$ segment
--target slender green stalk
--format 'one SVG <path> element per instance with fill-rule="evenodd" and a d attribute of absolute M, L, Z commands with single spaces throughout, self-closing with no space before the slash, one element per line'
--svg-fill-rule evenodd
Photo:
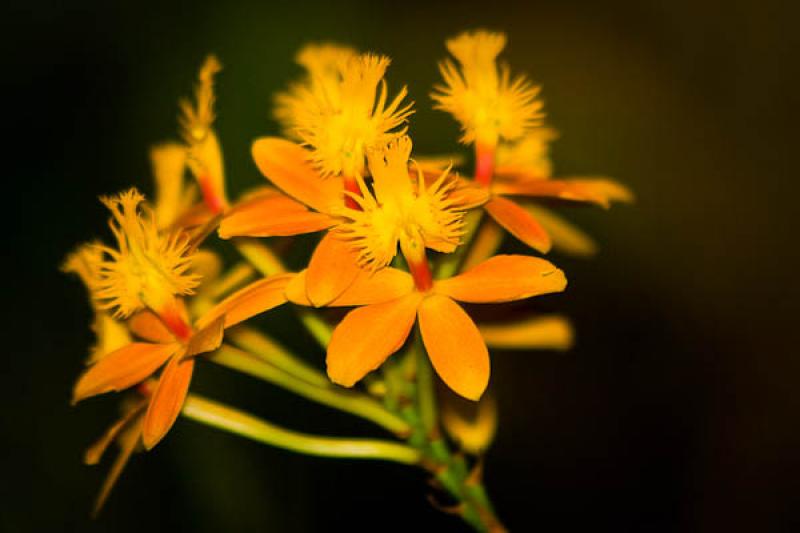
<path fill-rule="evenodd" d="M 321 387 L 326 387 L 330 385 L 330 380 L 320 371 L 302 361 L 282 346 L 261 332 L 246 326 L 239 326 L 226 332 L 226 339 L 232 343 L 280 369 L 313 385 Z"/>
<path fill-rule="evenodd" d="M 328 383 L 323 387 L 313 385 L 265 362 L 256 356 L 224 343 L 218 350 L 209 355 L 209 359 L 214 362 L 258 378 L 286 389 L 298 395 L 321 404 L 367 419 L 395 434 L 403 437 L 412 431 L 410 426 L 401 418 L 387 410 L 378 402 L 363 394 L 338 388 Z"/>
<path fill-rule="evenodd" d="M 298 308 L 297 313 L 299 318 L 309 332 L 315 339 L 323 349 L 327 349 L 329 343 L 332 335 L 333 328 L 318 315 L 310 309 L 302 308 Z"/>
<path fill-rule="evenodd" d="M 311 435 L 288 430 L 272 424 L 245 412 L 191 393 L 186 399 L 181 413 L 188 418 L 207 425 L 266 444 L 305 454 L 326 457 L 383 460 L 413 465 L 420 462 L 420 452 L 406 445 L 374 439 L 336 438 Z"/>
<path fill-rule="evenodd" d="M 255 273 L 253 268 L 249 263 L 241 262 L 232 267 L 210 286 L 208 291 L 212 298 L 219 299 L 225 296 L 253 278 Z"/>
<path fill-rule="evenodd" d="M 265 276 L 287 272 L 282 262 L 267 246 L 255 239 L 249 238 L 236 238 L 233 242 L 238 251 L 260 272 Z"/>
<path fill-rule="evenodd" d="M 437 414 L 437 408 L 435 395 L 433 374 L 431 365 L 424 348 L 418 327 L 414 337 L 412 350 L 416 359 L 417 389 L 417 402 L 420 414 L 420 418 L 424 429 L 429 438 L 438 427 Z"/>

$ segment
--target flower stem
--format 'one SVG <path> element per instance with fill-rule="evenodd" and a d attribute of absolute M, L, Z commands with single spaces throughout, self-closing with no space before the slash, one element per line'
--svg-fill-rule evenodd
<path fill-rule="evenodd" d="M 352 414 L 371 421 L 397 435 L 403 437 L 410 433 L 411 428 L 404 420 L 386 409 L 378 402 L 363 394 L 336 388 L 328 383 L 323 387 L 313 385 L 265 362 L 254 355 L 224 343 L 220 348 L 208 357 L 211 361 L 261 379 L 286 389 L 298 395 L 321 404 Z"/>
<path fill-rule="evenodd" d="M 374 439 L 336 438 L 311 435 L 288 430 L 272 424 L 245 412 L 205 398 L 195 394 L 191 394 L 187 396 L 181 413 L 188 418 L 207 425 L 266 444 L 305 454 L 325 457 L 384 460 L 413 465 L 420 462 L 420 452 L 406 445 Z"/>

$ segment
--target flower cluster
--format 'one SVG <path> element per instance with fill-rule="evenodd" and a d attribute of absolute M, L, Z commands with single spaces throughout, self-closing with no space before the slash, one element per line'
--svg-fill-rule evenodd
<path fill-rule="evenodd" d="M 161 144 L 150 151 L 156 190 L 152 204 L 135 188 L 101 200 L 110 211 L 114 245 L 93 242 L 82 245 L 65 260 L 64 270 L 80 275 L 91 297 L 97 343 L 73 390 L 73 402 L 109 392 L 130 391 L 123 416 L 87 454 L 87 462 L 95 463 L 111 441 L 118 440 L 123 450 L 100 496 L 100 506 L 131 453 L 139 446 L 149 450 L 163 438 L 182 411 L 197 358 L 213 359 L 234 326 L 283 304 L 297 305 L 303 314 L 325 306 L 349 309 L 335 326 L 320 318 L 330 386 L 352 387 L 415 342 L 443 382 L 459 396 L 478 402 L 490 382 L 489 346 L 564 348 L 572 335 L 568 323 L 559 316 L 533 316 L 514 323 L 477 325 L 461 304 L 510 302 L 563 291 L 568 283 L 563 271 L 539 256 L 497 254 L 504 230 L 542 255 L 553 247 L 582 256 L 595 251 L 593 240 L 546 208 L 543 204 L 608 204 L 633 199 L 625 187 L 607 178 L 553 178 L 547 147 L 557 134 L 545 122 L 539 87 L 497 60 L 507 42 L 503 34 L 473 30 L 446 41 L 453 58 L 439 63 L 443 81 L 431 94 L 435 108 L 451 114 L 462 127 L 461 143 L 475 146 L 475 171 L 464 168 L 459 157 L 448 160 L 416 154 L 407 127 L 414 110 L 404 87 L 390 97 L 385 77 L 390 58 L 331 44 L 309 45 L 296 55 L 304 76 L 275 97 L 275 113 L 286 135 L 263 137 L 252 142 L 252 160 L 268 182 L 233 202 L 227 198 L 221 146 L 213 127 L 215 119 L 214 79 L 222 65 L 211 55 L 201 67 L 193 100 L 181 100 L 180 141 Z M 289 273 L 269 247 L 294 236 L 319 232 L 320 238 L 304 269 Z M 443 420 L 468 451 L 484 449 L 496 421 L 484 415 L 480 432 L 450 414 Z M 220 256 L 205 247 L 215 234 L 223 241 L 231 241 L 254 266 L 235 265 L 224 273 Z M 381 387 L 369 386 L 368 393 L 380 395 Z M 370 376 L 372 386 L 381 378 Z"/>

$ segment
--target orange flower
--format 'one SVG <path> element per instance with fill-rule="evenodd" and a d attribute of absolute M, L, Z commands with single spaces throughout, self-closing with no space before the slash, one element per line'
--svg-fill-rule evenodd
<path fill-rule="evenodd" d="M 455 277 L 433 281 L 429 287 L 417 276 L 389 267 L 372 274 L 363 273 L 344 293 L 331 302 L 329 306 L 360 306 L 348 313 L 335 329 L 327 351 L 327 368 L 329 377 L 336 383 L 349 387 L 382 364 L 388 356 L 399 350 L 405 342 L 416 320 L 419 324 L 422 339 L 434 368 L 446 384 L 457 393 L 469 399 L 477 400 L 486 388 L 490 373 L 488 351 L 479 329 L 456 301 L 471 303 L 507 302 L 564 290 L 566 283 L 564 273 L 546 260 L 527 256 L 498 255 Z M 286 287 L 288 300 L 303 305 L 309 305 L 305 288 L 307 272 L 299 273 Z"/>
<path fill-rule="evenodd" d="M 100 358 L 78 379 L 73 392 L 73 402 L 102 393 L 127 389 L 142 382 L 164 366 L 143 420 L 142 437 L 145 447 L 149 450 L 161 439 L 175 421 L 187 392 L 193 369 L 195 356 L 216 349 L 222 341 L 223 330 L 254 315 L 285 303 L 284 288 L 293 275 L 283 274 L 259 280 L 238 291 L 207 311 L 192 325 L 180 296 L 191 293 L 200 281 L 199 276 L 189 271 L 198 256 L 191 251 L 182 233 L 160 233 L 152 211 L 145 205 L 143 196 L 133 189 L 115 197 L 102 199 L 113 214 L 110 225 L 117 241 L 117 248 L 91 244 L 92 255 L 83 254 L 87 283 L 99 311 L 113 311 L 118 319 L 133 316 L 127 325 L 131 333 L 148 342 L 130 342 Z"/>
<path fill-rule="evenodd" d="M 612 201 L 633 202 L 633 195 L 627 188 L 615 181 L 605 178 L 551 179 L 551 166 L 548 156 L 549 142 L 555 138 L 555 132 L 548 128 L 539 128 L 532 131 L 516 144 L 499 147 L 492 179 L 486 186 L 492 198 L 483 206 L 487 213 L 500 225 L 524 243 L 543 253 L 548 253 L 553 243 L 553 236 L 557 239 L 556 244 L 578 254 L 590 254 L 594 249 L 593 242 L 579 230 L 542 207 L 521 205 L 508 197 L 548 201 L 574 202 L 598 205 L 607 209 Z"/>
<path fill-rule="evenodd" d="M 417 245 L 445 252 L 452 251 L 459 242 L 462 210 L 468 206 L 485 200 L 485 194 L 476 198 L 465 194 L 451 194 L 454 183 L 447 171 L 439 173 L 431 183 L 412 179 L 408 171 L 411 142 L 407 137 L 402 137 L 387 146 L 383 151 L 369 151 L 368 158 L 374 193 L 360 177 L 358 181 L 359 194 L 345 193 L 341 176 L 323 179 L 308 159 L 308 152 L 298 145 L 280 138 L 261 138 L 253 144 L 253 157 L 261 172 L 286 195 L 273 191 L 266 191 L 250 198 L 232 209 L 220 223 L 219 233 L 222 238 L 238 236 L 285 236 L 331 229 L 323 238 L 312 255 L 308 268 L 306 285 L 308 300 L 315 306 L 327 305 L 341 295 L 363 271 L 360 265 L 374 271 L 388 264 L 397 252 L 398 245 L 406 254 Z M 345 206 L 343 200 L 346 194 L 353 200 L 354 207 Z"/>

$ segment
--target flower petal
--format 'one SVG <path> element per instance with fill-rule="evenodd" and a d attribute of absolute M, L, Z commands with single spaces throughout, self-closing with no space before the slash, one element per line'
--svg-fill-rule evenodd
<path fill-rule="evenodd" d="M 550 315 L 548 316 L 535 316 L 525 320 L 508 323 L 496 324 L 483 324 L 478 327 L 487 345 L 496 348 L 568 350 L 573 344 L 573 329 L 568 319 L 559 315 Z"/>
<path fill-rule="evenodd" d="M 272 194 L 263 194 L 239 204 L 230 211 L 221 222 L 219 230 L 220 237 L 224 239 L 239 236 L 263 237 L 278 236 L 288 236 L 318 231 L 328 228 L 336 223 L 336 219 L 327 214 L 311 211 L 303 204 L 279 192 L 272 191 Z"/>
<path fill-rule="evenodd" d="M 542 226 L 538 223 L 534 217 L 517 204 L 505 198 L 498 196 L 489 201 L 484 207 L 495 221 L 524 243 L 545 254 L 550 250 L 551 244 L 550 237 Z"/>
<path fill-rule="evenodd" d="M 342 294 L 327 305 L 331 307 L 338 306 L 361 306 L 390 301 L 410 293 L 414 287 L 413 279 L 409 273 L 391 267 L 387 267 L 373 273 L 361 270 L 352 284 Z M 297 274 L 289 283 L 286 288 L 286 297 L 295 304 L 310 306 L 312 305 L 307 296 L 306 285 L 306 270 Z"/>
<path fill-rule="evenodd" d="M 119 447 L 119 452 L 112 465 L 95 500 L 92 512 L 92 517 L 96 517 L 102 508 L 125 467 L 131 456 L 138 446 L 141 433 L 141 429 L 143 416 L 140 412 L 130 427 L 125 428 L 124 432 L 118 437 Z"/>
<path fill-rule="evenodd" d="M 132 343 L 109 354 L 92 366 L 80 377 L 73 390 L 73 404 L 88 397 L 108 392 L 124 390 L 139 383 L 156 371 L 163 363 L 179 349 L 180 345 L 176 343 L 164 344 L 138 343 Z"/>
<path fill-rule="evenodd" d="M 345 291 L 351 285 L 362 270 L 358 265 L 357 258 L 357 253 L 352 250 L 351 245 L 329 231 L 317 246 L 310 260 L 306 274 L 306 282 L 307 296 L 314 306 L 319 307 L 328 305 Z"/>
<path fill-rule="evenodd" d="M 150 404 L 146 413 L 142 429 L 142 440 L 146 449 L 150 450 L 163 438 L 172 426 L 180 412 L 190 384 L 194 366 L 194 358 L 173 357 L 165 368 L 151 399 Z"/>
<path fill-rule="evenodd" d="M 417 305 L 422 297 L 420 293 L 415 292 L 401 298 L 388 302 L 360 307 L 350 312 L 334 330 L 327 352 L 327 372 L 332 381 L 350 388 L 365 375 L 380 366 L 387 357 L 401 348 L 408 336 L 415 319 Z"/>
<path fill-rule="evenodd" d="M 165 344 L 175 342 L 175 337 L 156 314 L 149 310 L 143 310 L 132 316 L 128 321 L 128 327 L 133 334 L 140 338 L 150 342 Z"/>
<path fill-rule="evenodd" d="M 423 300 L 418 311 L 420 328 L 424 344 L 434 369 L 446 384 L 458 394 L 472 400 L 478 400 L 488 385 L 490 366 L 488 351 L 477 327 L 472 320 L 458 304 L 448 297 L 440 294 L 433 294 Z"/>
<path fill-rule="evenodd" d="M 496 253 L 502 242 L 505 233 L 495 221 L 490 218 L 483 221 L 476 233 L 464 259 L 461 269 L 465 271 L 481 263 Z"/>
<path fill-rule="evenodd" d="M 230 327 L 251 317 L 276 307 L 286 302 L 286 297 L 284 293 L 286 286 L 295 274 L 278 274 L 261 279 L 250 284 L 230 295 L 204 314 L 196 323 L 197 329 L 204 329 L 221 316 L 225 316 L 225 328 Z"/>
<path fill-rule="evenodd" d="M 220 316 L 207 326 L 193 334 L 186 348 L 185 358 L 213 351 L 217 349 L 222 343 L 224 332 L 224 325 L 228 315 Z"/>
<path fill-rule="evenodd" d="M 462 302 L 483 303 L 512 301 L 544 294 L 563 291 L 566 286 L 566 278 L 562 271 L 546 260 L 529 256 L 515 255 L 497 255 L 463 273 L 452 278 L 436 281 L 434 285 L 435 292 L 447 295 Z"/>
<path fill-rule="evenodd" d="M 287 140 L 274 137 L 265 137 L 255 141 L 252 147 L 252 154 L 256 164 L 260 170 L 270 181 L 287 194 L 318 211 L 327 213 L 343 204 L 343 181 L 337 177 L 322 178 L 309 161 L 309 153 L 300 146 Z"/>
<path fill-rule="evenodd" d="M 523 207 L 538 221 L 550 236 L 554 248 L 560 251 L 571 255 L 585 257 L 593 255 L 597 252 L 597 246 L 593 239 L 582 230 L 545 207 L 533 205 L 527 205 Z"/>
<path fill-rule="evenodd" d="M 543 180 L 534 180 L 499 183 L 493 186 L 493 192 L 498 194 L 528 196 L 532 197 L 553 198 L 572 201 L 593 203 L 608 209 L 611 201 L 618 201 L 629 202 L 633 201 L 633 195 L 627 188 L 615 181 L 603 178 L 595 179 Z"/>

